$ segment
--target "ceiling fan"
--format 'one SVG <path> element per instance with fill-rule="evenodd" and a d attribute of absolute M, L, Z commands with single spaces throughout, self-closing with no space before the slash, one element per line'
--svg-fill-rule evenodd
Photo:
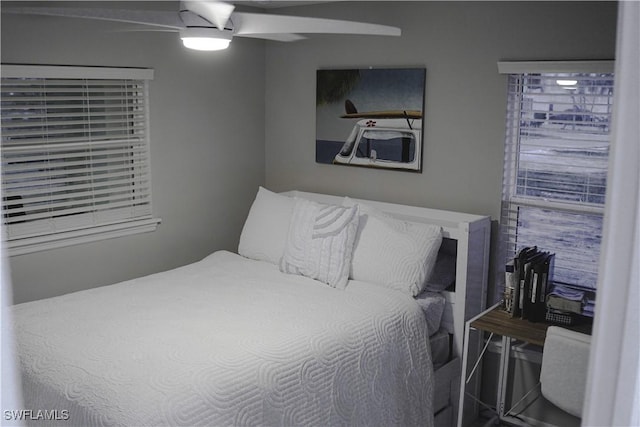
<path fill-rule="evenodd" d="M 116 21 L 144 25 L 143 31 L 178 31 L 185 47 L 193 49 L 210 51 L 228 48 L 233 36 L 248 37 L 287 42 L 305 39 L 300 34 L 322 33 L 327 34 L 348 34 L 398 36 L 402 33 L 398 27 L 351 21 L 271 14 L 236 12 L 234 4 L 218 1 L 182 1 L 178 12 L 166 11 L 92 8 L 42 7 L 2 7 L 1 12 L 8 13 L 57 16 Z"/>

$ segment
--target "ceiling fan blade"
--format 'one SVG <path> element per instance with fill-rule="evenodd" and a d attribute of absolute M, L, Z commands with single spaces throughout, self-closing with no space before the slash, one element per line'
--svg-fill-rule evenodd
<path fill-rule="evenodd" d="M 233 36 L 262 39 L 266 40 L 282 42 L 291 42 L 305 39 L 307 38 L 298 34 L 288 33 L 283 33 L 279 34 L 275 33 L 266 34 L 250 33 L 248 34 L 236 34 Z"/>
<path fill-rule="evenodd" d="M 227 3 L 215 1 L 182 1 L 182 8 L 190 11 L 199 15 L 215 25 L 219 30 L 224 30 L 235 7 L 235 6 Z"/>
<path fill-rule="evenodd" d="M 0 12 L 5 13 L 39 15 L 92 19 L 132 23 L 169 28 L 177 30 L 185 28 L 177 13 L 168 11 L 137 10 L 115 9 L 87 8 L 76 8 L 32 7 L 3 7 Z"/>
<path fill-rule="evenodd" d="M 111 31 L 117 33 L 141 32 L 166 32 L 175 33 L 181 31 L 176 29 L 170 28 L 156 27 L 145 25 L 139 27 L 119 28 Z"/>
<path fill-rule="evenodd" d="M 230 16 L 234 26 L 234 33 L 238 35 L 298 33 L 307 34 L 312 33 L 377 35 L 386 36 L 401 36 L 401 28 L 383 25 L 341 20 L 292 16 L 235 12 Z"/>

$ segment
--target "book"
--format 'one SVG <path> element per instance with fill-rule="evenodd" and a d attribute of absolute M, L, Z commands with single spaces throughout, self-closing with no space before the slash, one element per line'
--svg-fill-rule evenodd
<path fill-rule="evenodd" d="M 527 259 L 524 268 L 524 282 L 522 287 L 521 285 L 521 293 L 524 293 L 523 301 L 521 311 L 521 319 L 528 319 L 532 317 L 534 302 L 535 298 L 534 295 L 537 294 L 534 287 L 538 286 L 538 278 L 536 272 L 540 270 L 539 266 L 542 262 L 547 254 L 546 252 L 535 252 Z"/>
<path fill-rule="evenodd" d="M 518 254 L 514 259 L 514 273 L 515 277 L 513 279 L 514 286 L 513 293 L 513 305 L 511 313 L 511 317 L 520 317 L 522 312 L 522 308 L 524 301 L 524 266 L 531 255 L 537 252 L 537 247 L 526 247 L 520 250 Z"/>
<path fill-rule="evenodd" d="M 533 270 L 532 288 L 530 302 L 531 300 L 531 309 L 528 317 L 530 321 L 537 322 L 545 320 L 546 304 L 546 298 L 549 286 L 552 279 L 555 254 L 551 253 L 545 253 L 542 259 L 534 265 Z"/>
<path fill-rule="evenodd" d="M 587 298 L 587 290 L 575 286 L 558 283 L 554 283 L 554 285 L 546 299 L 546 304 L 548 308 L 577 314 L 581 314 L 582 310 Z"/>
<path fill-rule="evenodd" d="M 513 259 L 507 262 L 505 266 L 505 278 L 504 303 L 504 310 L 509 313 L 511 313 L 513 309 L 514 299 L 514 284 L 516 280 L 515 268 Z"/>
<path fill-rule="evenodd" d="M 547 302 L 546 304 L 548 308 L 553 309 L 560 311 L 568 312 L 581 315 L 584 303 L 583 300 L 578 300 L 568 299 L 561 296 L 554 294 L 552 294 L 547 297 Z"/>

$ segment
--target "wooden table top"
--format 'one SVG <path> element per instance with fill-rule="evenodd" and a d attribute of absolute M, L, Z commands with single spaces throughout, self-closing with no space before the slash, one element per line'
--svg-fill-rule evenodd
<path fill-rule="evenodd" d="M 496 308 L 471 323 L 471 327 L 495 333 L 503 336 L 507 336 L 536 345 L 543 346 L 546 336 L 546 331 L 550 324 L 545 322 L 532 322 L 518 318 L 512 318 L 510 314 L 498 308 Z"/>
<path fill-rule="evenodd" d="M 544 346 L 547 328 L 553 324 L 546 322 L 532 322 L 518 318 L 512 318 L 510 314 L 499 308 L 496 308 L 471 323 L 471 327 L 498 334 L 503 336 L 507 336 L 539 346 Z M 584 333 L 590 334 L 590 325 L 581 325 L 571 326 L 557 325 Z"/>

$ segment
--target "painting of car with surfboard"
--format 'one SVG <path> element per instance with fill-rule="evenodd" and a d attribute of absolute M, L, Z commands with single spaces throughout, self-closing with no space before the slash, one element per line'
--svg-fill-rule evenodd
<path fill-rule="evenodd" d="M 336 129 L 343 129 L 349 125 L 348 136 L 342 140 L 320 137 L 322 130 L 318 126 L 316 144 L 316 160 L 321 163 L 327 163 L 365 167 L 413 171 L 421 171 L 422 149 L 423 100 L 424 78 L 407 79 L 415 84 L 409 88 L 407 80 L 398 84 L 389 83 L 389 78 L 401 79 L 407 69 L 387 71 L 381 76 L 371 79 L 366 91 L 359 90 L 355 87 L 343 91 L 350 97 L 344 100 L 341 114 L 336 115 L 342 123 L 337 125 L 334 121 L 324 126 Z M 370 107 L 365 110 L 360 110 L 350 96 L 359 97 L 358 105 L 361 101 Z M 381 77 L 387 79 L 385 84 L 380 83 Z M 330 130 L 323 129 L 325 134 L 331 134 Z M 397 108 L 407 103 L 408 108 Z M 323 123 L 320 113 L 318 123 Z M 341 130 L 342 136 L 347 133 Z M 371 84 L 377 80 L 377 85 Z"/>

